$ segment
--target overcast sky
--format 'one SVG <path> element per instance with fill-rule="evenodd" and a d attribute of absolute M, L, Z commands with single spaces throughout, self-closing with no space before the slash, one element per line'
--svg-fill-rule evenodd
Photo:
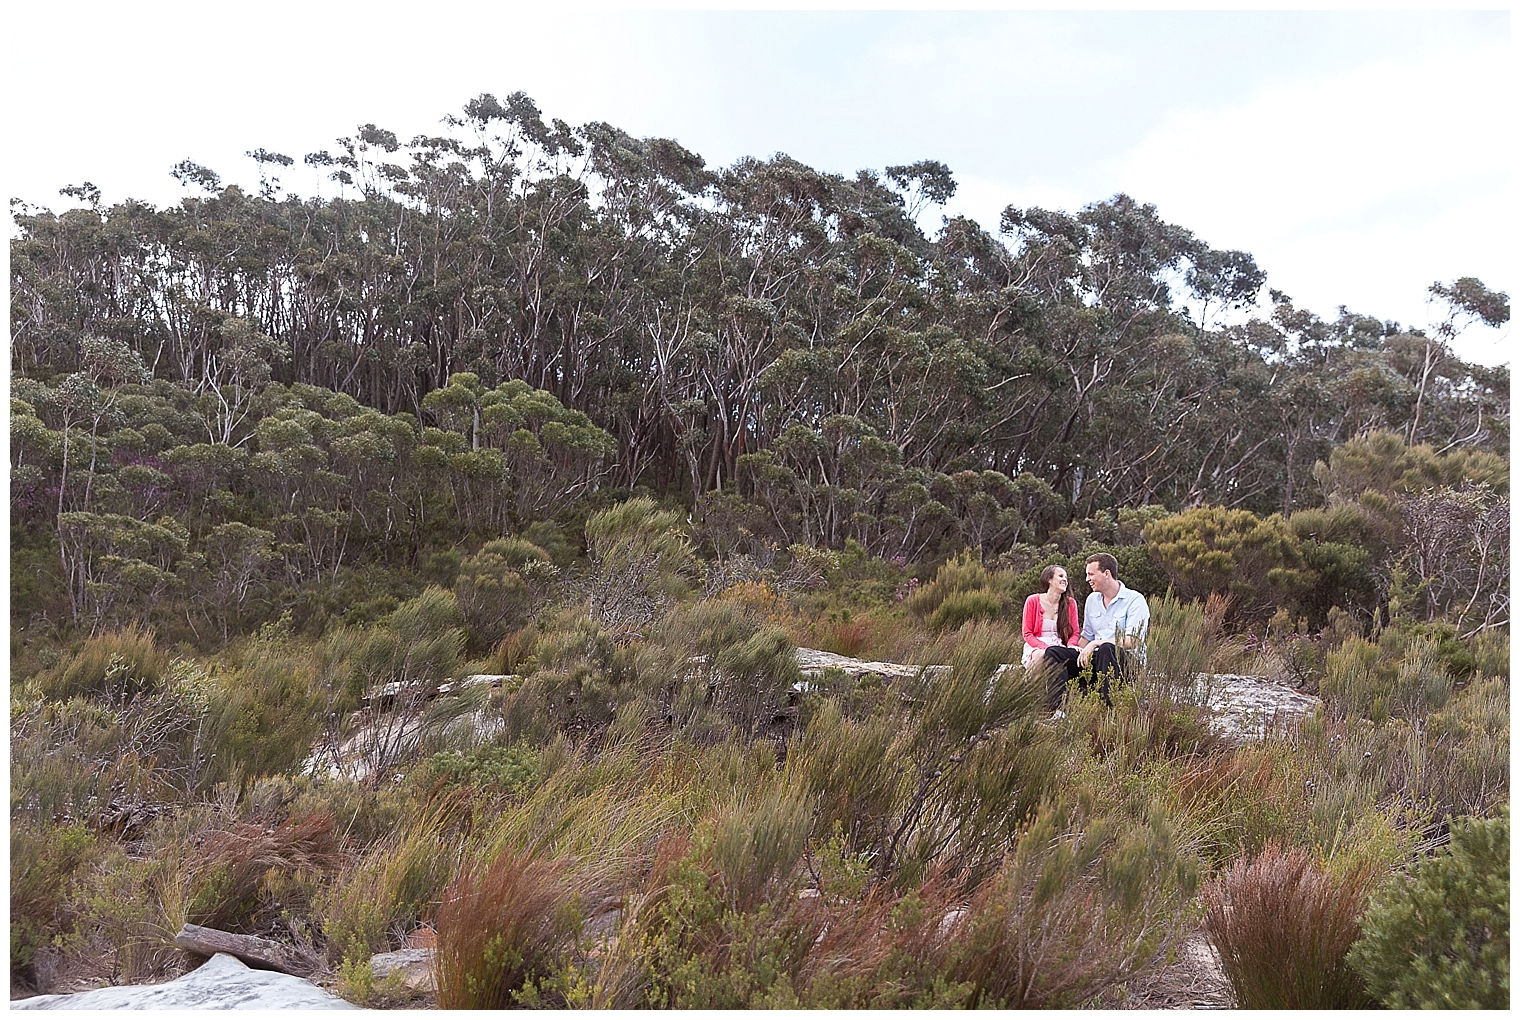
<path fill-rule="evenodd" d="M 1419 327 L 1430 321 L 1424 290 L 1434 281 L 1476 275 L 1492 287 L 1514 293 L 1514 216 L 1509 154 L 1515 119 L 1508 12 L 1086 12 L 542 11 L 450 1 L 400 6 L 267 0 L 222 15 L 207 3 L 13 4 L 9 15 L 6 192 L 36 205 L 60 208 L 59 187 L 89 180 L 112 202 L 129 196 L 166 204 L 181 197 L 170 166 L 188 157 L 245 186 L 259 179 L 246 150 L 262 147 L 299 158 L 368 121 L 409 136 L 440 131 L 439 119 L 481 92 L 530 94 L 548 118 L 608 121 L 636 135 L 673 137 L 718 167 L 743 156 L 784 152 L 819 169 L 845 173 L 932 157 L 950 165 L 961 187 L 948 211 L 969 214 L 993 229 L 1006 205 L 1075 209 L 1123 190 L 1217 247 L 1246 249 L 1297 304 L 1332 318 L 1338 305 Z M 1457 345 L 1464 358 L 1507 363 L 1511 329 L 1472 329 Z M 309 194 L 316 180 L 292 172 L 289 187 Z"/>

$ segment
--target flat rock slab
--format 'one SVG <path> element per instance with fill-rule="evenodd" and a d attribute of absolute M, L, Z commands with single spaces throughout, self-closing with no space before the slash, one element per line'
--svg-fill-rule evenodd
<path fill-rule="evenodd" d="M 853 678 L 872 673 L 894 678 L 911 678 L 917 676 L 924 667 L 904 664 L 860 660 L 820 650 L 799 647 L 796 651 L 797 663 L 804 674 L 815 676 L 826 669 L 838 669 Z"/>
<path fill-rule="evenodd" d="M 372 972 L 377 979 L 385 979 L 394 976 L 407 987 L 421 991 L 430 992 L 434 990 L 433 964 L 434 950 L 430 948 L 410 948 L 373 955 L 370 961 Z"/>
<path fill-rule="evenodd" d="M 151 985 L 114 986 L 81 993 L 45 995 L 10 1002 L 10 1009 L 65 1009 L 69 1010 L 124 1009 L 161 1010 L 188 1009 L 355 1009 L 359 1008 L 333 995 L 308 980 L 273 971 L 251 969 L 230 954 L 218 953 L 202 966 L 172 981 Z"/>
<path fill-rule="evenodd" d="M 1227 736 L 1260 738 L 1277 729 L 1312 715 L 1322 700 L 1261 677 L 1224 674 L 1198 676 L 1197 681 L 1207 697 L 1207 704 L 1215 714 L 1214 727 Z"/>
<path fill-rule="evenodd" d="M 1224 736 L 1246 739 L 1259 739 L 1281 727 L 1311 715 L 1321 703 L 1319 699 L 1261 677 L 1227 674 L 1202 674 L 1195 678 L 1201 700 L 1210 709 L 1213 727 Z M 853 678 L 872 673 L 891 678 L 913 678 L 923 669 L 930 680 L 947 667 L 940 666 L 924 667 L 906 664 L 860 660 L 824 651 L 799 647 L 796 651 L 797 662 L 804 675 L 813 678 L 826 669 L 838 669 Z M 1013 664 L 1003 664 L 998 672 L 1016 668 Z"/>

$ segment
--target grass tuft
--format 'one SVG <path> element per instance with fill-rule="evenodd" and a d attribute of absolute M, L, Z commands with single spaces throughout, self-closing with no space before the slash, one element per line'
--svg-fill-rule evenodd
<path fill-rule="evenodd" d="M 1362 932 L 1358 921 L 1374 882 L 1371 870 L 1362 867 L 1338 878 L 1317 868 L 1306 850 L 1273 845 L 1252 861 L 1240 860 L 1203 891 L 1207 909 L 1205 924 L 1242 1009 L 1282 1009 L 1364 1008 L 1374 1005 L 1361 978 L 1347 963 L 1346 953 Z"/>

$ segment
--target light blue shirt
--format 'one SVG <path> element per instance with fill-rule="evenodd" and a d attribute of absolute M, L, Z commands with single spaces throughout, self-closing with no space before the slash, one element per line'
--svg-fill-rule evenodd
<path fill-rule="evenodd" d="M 1145 597 L 1121 583 L 1110 605 L 1104 606 L 1102 595 L 1096 590 L 1089 595 L 1084 606 L 1082 636 L 1089 641 L 1114 641 L 1116 634 L 1133 635 L 1139 640 L 1141 651 L 1151 615 Z"/>

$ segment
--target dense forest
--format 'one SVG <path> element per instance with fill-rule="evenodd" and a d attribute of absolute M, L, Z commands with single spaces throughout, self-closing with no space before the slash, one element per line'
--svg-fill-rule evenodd
<path fill-rule="evenodd" d="M 1508 322 L 1508 297 L 1467 276 L 1429 288 L 1436 320 L 1417 329 L 1344 310 L 1331 322 L 1295 307 L 1245 251 L 1221 251 L 1122 193 L 1074 212 L 1007 208 L 997 232 L 938 213 L 957 185 L 936 160 L 839 177 L 781 155 L 716 169 L 676 142 L 550 119 L 518 94 L 472 100 L 440 136 L 402 140 L 372 123 L 303 160 L 332 184 L 327 198 L 286 195 L 279 178 L 294 158 L 257 148 L 257 194 L 185 160 L 179 205 L 104 204 L 94 184 L 66 187 L 63 213 L 14 202 L 11 259 L 12 988 L 44 991 L 95 959 L 115 982 L 174 972 L 173 930 L 186 919 L 285 938 L 311 952 L 351 998 L 382 1005 L 410 1001 L 365 970 L 367 955 L 435 930 L 440 1004 L 702 1005 L 1117 1004 L 1204 923 L 1242 1005 L 1399 1003 L 1397 924 L 1378 920 L 1394 883 L 1424 880 L 1508 823 L 1509 371 L 1460 361 L 1450 343 L 1467 326 Z M 1157 608 L 1156 667 L 1112 708 L 1075 698 L 1063 719 L 1043 717 L 1022 672 L 986 674 L 1019 656 L 1018 608 L 1050 561 L 1077 577 L 1093 551 L 1108 551 Z M 1351 902 L 1353 926 L 1317 999 L 1261 1000 L 1228 961 L 1243 886 L 1275 868 Z M 1241 748 L 1210 735 L 1188 676 L 1250 669 L 1325 700 L 1309 727 Z M 797 684 L 795 646 L 951 668 L 939 685 Z M 494 974 L 458 928 L 511 891 L 537 919 L 500 917 L 522 967 Z M 1049 908 L 1106 962 L 1018 966 Z M 491 693 L 435 695 L 470 673 L 506 677 Z M 603 914 L 638 937 L 592 953 Z M 850 938 L 848 977 L 809 952 Z M 1079 835 L 1102 867 L 1060 856 Z M 381 689 L 404 719 L 376 729 Z M 1055 881 L 1070 899 L 1028 901 Z"/>

